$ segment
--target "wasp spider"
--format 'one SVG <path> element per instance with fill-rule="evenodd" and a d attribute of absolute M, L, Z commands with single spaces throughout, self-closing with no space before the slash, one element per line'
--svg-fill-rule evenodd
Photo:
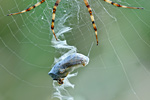
<path fill-rule="evenodd" d="M 95 22 L 94 17 L 92 13 L 92 9 L 91 9 L 89 4 L 88 1 L 89 0 L 83 0 L 86 6 L 87 7 L 90 14 L 91 19 L 95 33 L 97 44 L 98 46 L 98 42 L 97 29 Z M 54 27 L 55 15 L 57 7 L 59 4 L 61 0 L 57 0 L 53 8 L 52 21 L 51 25 L 51 29 L 53 33 L 56 40 L 58 40 L 56 36 L 54 31 Z M 8 14 L 8 16 L 19 14 L 24 13 L 33 9 L 41 4 L 45 2 L 45 0 L 41 0 L 41 1 L 28 8 L 27 9 L 20 12 Z M 130 7 L 118 4 L 112 1 L 108 0 L 103 0 L 106 2 L 118 7 L 126 8 L 135 9 L 144 9 L 140 7 Z"/>

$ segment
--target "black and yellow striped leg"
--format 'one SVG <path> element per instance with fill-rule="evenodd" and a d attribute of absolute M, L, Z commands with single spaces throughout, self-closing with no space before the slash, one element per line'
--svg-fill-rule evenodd
<path fill-rule="evenodd" d="M 91 19 L 93 26 L 93 27 L 95 31 L 95 33 L 97 44 L 98 46 L 98 39 L 97 32 L 97 28 L 95 23 L 94 16 L 92 14 L 92 9 L 91 9 L 89 4 L 87 0 L 84 0 L 84 2 L 86 6 L 87 7 L 90 14 Z"/>
<path fill-rule="evenodd" d="M 137 9 L 144 9 L 141 7 L 130 7 L 122 5 L 119 4 L 109 0 L 103 0 L 106 2 L 115 6 L 124 8 Z"/>
<path fill-rule="evenodd" d="M 15 15 L 19 14 L 24 13 L 33 9 L 38 6 L 44 2 L 45 2 L 45 0 L 41 0 L 41 1 L 28 8 L 27 9 L 20 12 L 9 14 L 7 16 Z"/>
<path fill-rule="evenodd" d="M 51 29 L 56 40 L 58 40 L 55 34 L 54 29 L 55 16 L 56 11 L 57 7 L 59 4 L 61 0 L 57 0 L 53 8 L 52 21 L 51 25 Z"/>

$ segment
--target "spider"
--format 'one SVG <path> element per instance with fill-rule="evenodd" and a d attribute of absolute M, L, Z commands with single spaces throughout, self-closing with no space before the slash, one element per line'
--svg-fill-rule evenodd
<path fill-rule="evenodd" d="M 88 0 L 83 0 L 85 4 L 88 9 L 91 19 L 95 33 L 97 44 L 98 46 L 98 42 L 97 29 L 95 22 L 94 17 L 92 13 L 92 10 L 88 2 Z M 55 15 L 57 7 L 59 4 L 61 0 L 57 0 L 53 8 L 52 20 L 51 25 L 51 29 L 56 40 L 58 40 L 55 34 L 54 29 Z M 32 6 L 28 8 L 27 9 L 20 12 L 8 14 L 7 16 L 15 15 L 19 14 L 24 13 L 33 9 L 41 4 L 45 2 L 45 0 L 40 0 L 42 1 L 38 2 Z M 124 8 L 137 9 L 144 9 L 141 7 L 130 7 L 122 5 L 119 4 L 109 0 L 103 0 L 106 2 L 115 6 Z"/>

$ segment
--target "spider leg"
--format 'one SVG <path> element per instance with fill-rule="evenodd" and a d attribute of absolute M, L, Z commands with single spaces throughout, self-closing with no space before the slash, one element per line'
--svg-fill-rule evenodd
<path fill-rule="evenodd" d="M 51 29 L 53 33 L 56 40 L 58 40 L 55 34 L 54 29 L 55 16 L 56 11 L 57 7 L 61 0 L 57 0 L 53 8 L 52 21 L 51 25 Z"/>
<path fill-rule="evenodd" d="M 24 13 L 33 9 L 38 6 L 44 2 L 45 2 L 45 0 L 41 0 L 41 1 L 28 8 L 27 9 L 20 12 L 8 14 L 7 16 L 15 15 L 19 14 Z"/>
<path fill-rule="evenodd" d="M 130 7 L 122 5 L 119 4 L 109 0 L 103 0 L 106 2 L 115 6 L 124 8 L 137 9 L 145 9 L 141 7 Z"/>
<path fill-rule="evenodd" d="M 97 28 L 95 23 L 94 16 L 92 14 L 92 9 L 91 9 L 89 4 L 87 0 L 84 0 L 84 2 L 86 6 L 87 7 L 90 14 L 91 19 L 93 26 L 93 27 L 95 31 L 95 33 L 97 44 L 98 46 L 98 39 L 97 32 Z"/>
<path fill-rule="evenodd" d="M 44 2 L 45 2 L 45 0 L 41 0 L 41 1 L 28 8 L 27 9 L 20 12 L 9 14 L 7 16 L 15 15 L 19 14 L 24 13 L 33 9 L 38 6 Z"/>

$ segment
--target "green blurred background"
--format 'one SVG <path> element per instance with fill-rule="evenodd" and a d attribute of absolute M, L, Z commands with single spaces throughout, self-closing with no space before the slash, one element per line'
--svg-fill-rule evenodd
<path fill-rule="evenodd" d="M 96 46 L 95 37 L 89 14 L 83 0 L 62 0 L 57 10 L 56 14 L 55 29 L 56 33 L 65 27 L 71 27 L 72 30 L 64 34 L 68 44 L 77 47 L 79 53 L 87 55 L 92 42 L 94 41 L 94 45 L 90 54 L 90 62 L 86 67 L 78 69 L 74 72 L 78 71 L 78 76 L 74 77 L 70 79 L 71 83 L 75 84 L 75 88 L 66 88 L 75 100 L 150 100 L 150 28 L 150 0 L 115 0 L 115 2 L 130 6 L 144 7 L 144 10 L 138 10 L 118 8 L 111 5 L 101 0 L 88 0 L 92 8 L 98 30 L 99 46 Z M 47 74 L 50 70 L 54 62 L 54 58 L 57 58 L 67 51 L 63 50 L 57 50 L 52 46 L 51 41 L 53 35 L 50 29 L 52 10 L 55 0 L 47 0 L 45 3 L 33 10 L 24 14 L 13 16 L 6 16 L 7 14 L 20 11 L 32 5 L 38 1 L 36 0 L 0 0 L 0 100 L 59 100 L 56 98 L 52 98 L 54 91 L 51 77 Z M 68 16 L 72 16 L 66 20 L 65 20 Z"/>

